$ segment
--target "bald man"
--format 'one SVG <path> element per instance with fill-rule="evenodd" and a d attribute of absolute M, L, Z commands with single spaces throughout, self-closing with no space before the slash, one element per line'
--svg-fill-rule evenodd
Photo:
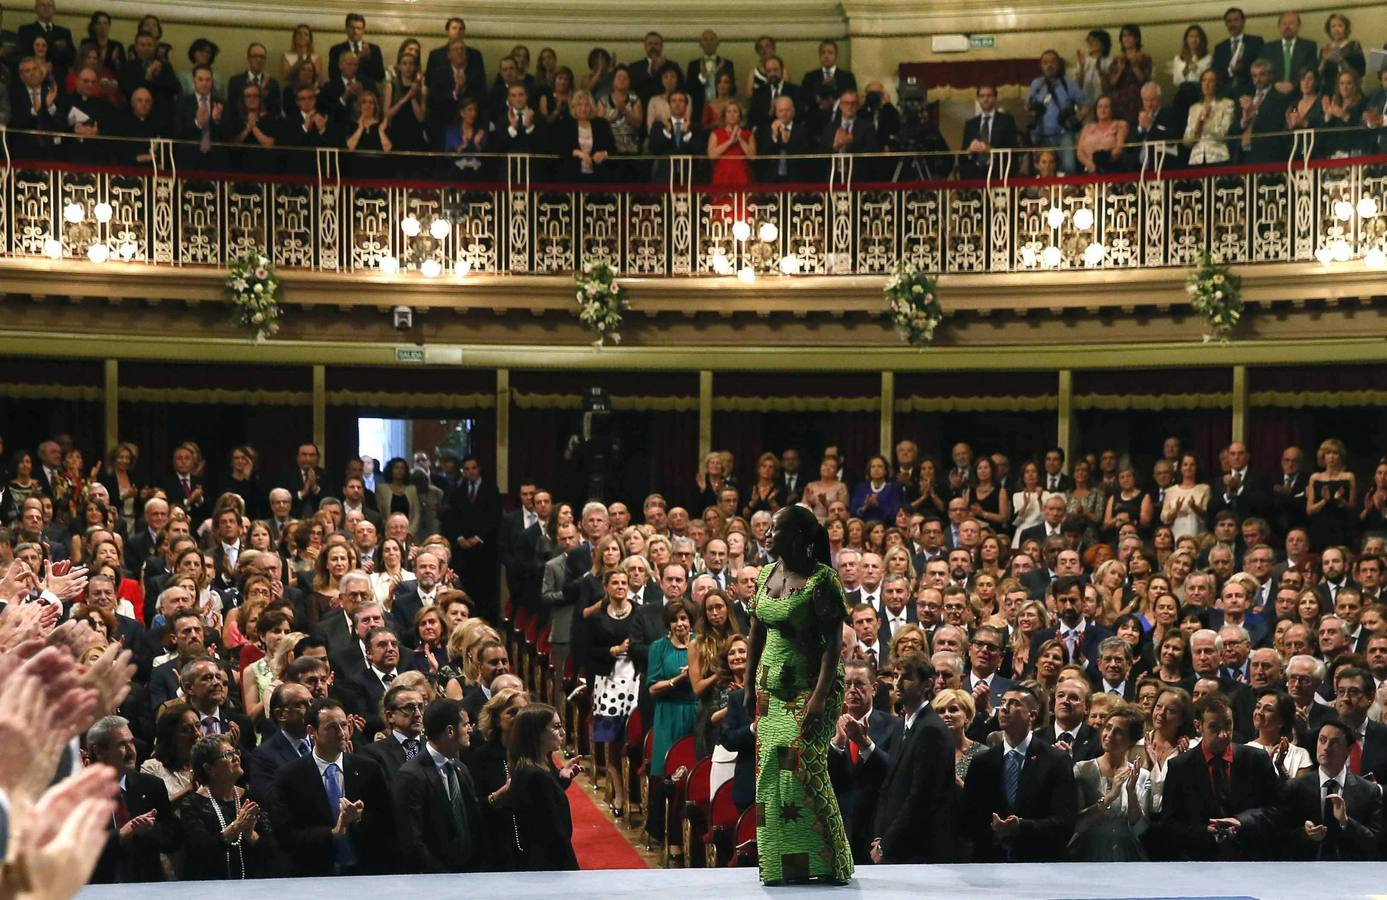
<path fill-rule="evenodd" d="M 1250 452 L 1244 443 L 1236 441 L 1229 444 L 1226 451 L 1228 469 L 1211 480 L 1212 495 L 1207 510 L 1207 517 L 1211 530 L 1218 514 L 1224 510 L 1232 510 L 1236 515 L 1239 522 L 1251 516 L 1271 520 L 1275 513 L 1271 482 L 1266 475 L 1250 467 Z"/>

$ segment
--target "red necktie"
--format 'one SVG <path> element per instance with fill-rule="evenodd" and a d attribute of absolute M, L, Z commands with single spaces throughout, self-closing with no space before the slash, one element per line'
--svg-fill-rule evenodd
<path fill-rule="evenodd" d="M 126 800 L 126 796 L 124 788 L 117 793 L 117 804 L 113 815 L 117 831 L 124 827 L 132 819 Z"/>
<path fill-rule="evenodd" d="M 849 743 L 849 750 L 851 762 L 853 766 L 859 765 L 860 757 L 860 752 L 857 743 L 850 740 Z"/>
<path fill-rule="evenodd" d="M 1361 739 L 1353 744 L 1350 750 L 1349 761 L 1349 771 L 1356 775 L 1361 775 L 1362 747 Z"/>

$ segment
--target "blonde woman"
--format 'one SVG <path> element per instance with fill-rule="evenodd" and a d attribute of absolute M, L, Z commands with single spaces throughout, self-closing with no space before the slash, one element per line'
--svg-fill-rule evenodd
<path fill-rule="evenodd" d="M 917 577 L 909 551 L 903 546 L 897 545 L 886 551 L 884 558 L 885 574 L 899 574 L 905 576 L 911 584 L 915 583 Z"/>
<path fill-rule="evenodd" d="M 1357 502 L 1356 474 L 1346 469 L 1346 454 L 1344 445 L 1339 439 L 1331 438 L 1321 442 L 1315 458 L 1321 469 L 1310 476 L 1306 492 L 1306 511 L 1309 518 L 1309 532 L 1312 549 L 1319 550 L 1332 546 L 1345 546 L 1351 544 L 1354 530 L 1354 512 Z"/>
<path fill-rule="evenodd" d="M 1129 611 L 1125 602 L 1125 592 L 1127 568 L 1123 563 L 1115 559 L 1109 559 L 1101 564 L 1094 573 L 1093 582 L 1099 595 L 1101 606 L 1099 622 L 1105 626 L 1109 625 L 1125 612 Z"/>

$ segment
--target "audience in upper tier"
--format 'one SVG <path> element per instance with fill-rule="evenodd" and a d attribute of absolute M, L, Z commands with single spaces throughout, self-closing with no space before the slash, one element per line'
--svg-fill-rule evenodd
<path fill-rule="evenodd" d="M 951 155 L 927 104 L 912 89 L 893 104 L 890 90 L 877 80 L 860 86 L 831 39 L 818 45 L 818 67 L 791 74 L 770 36 L 756 40 L 757 64 L 742 84 L 715 31 L 702 32 L 699 56 L 684 64 L 666 57 L 661 34 L 646 34 L 641 59 L 620 62 L 604 48 L 593 48 L 578 75 L 547 47 L 532 68 L 529 48 L 518 44 L 489 70 L 479 50 L 468 45 L 464 20 L 450 17 L 438 45 L 427 49 L 412 37 L 386 51 L 358 12 L 345 17 L 343 38 L 322 54 L 309 25 L 297 25 L 276 69 L 260 41 L 225 55 L 205 36 L 193 40 L 185 54 L 165 43 L 157 16 L 145 16 L 127 45 L 112 37 L 110 16 L 95 12 L 80 42 L 54 21 L 54 0 L 36 0 L 36 21 L 0 35 L 0 122 L 11 127 L 10 151 L 16 158 L 128 164 L 147 163 L 147 146 L 111 138 L 179 140 L 181 171 L 313 174 L 318 165 L 301 151 L 333 148 L 347 152 L 346 175 L 363 179 L 438 178 L 461 181 L 503 177 L 502 162 L 482 154 L 540 154 L 533 176 L 563 182 L 667 181 L 669 164 L 620 157 L 678 155 L 755 158 L 756 165 L 732 160 L 748 181 L 785 182 L 826 177 L 832 154 L 920 153 L 910 165 L 875 156 L 858 161 L 857 178 L 986 177 L 993 150 L 1024 150 L 1013 173 L 1047 176 L 1038 154 L 1051 149 L 1059 174 L 1102 173 L 1163 166 L 1283 162 L 1291 147 L 1288 130 L 1314 130 L 1313 156 L 1327 159 L 1387 152 L 1387 67 L 1374 72 L 1347 16 L 1333 12 L 1323 23 L 1323 42 L 1302 35 L 1302 16 L 1291 10 L 1279 16 L 1276 35 L 1248 35 L 1243 11 L 1230 7 L 1222 18 L 1226 37 L 1214 43 L 1202 24 L 1188 26 L 1177 55 L 1159 68 L 1172 87 L 1165 100 L 1137 25 L 1089 31 L 1070 71 L 1064 51 L 1046 49 L 1024 94 L 1024 122 L 997 108 L 997 84 L 978 84 L 976 114 L 965 123 L 962 142 Z M 717 183 L 730 167 L 704 161 L 694 175 Z M 741 111 L 730 146 L 724 139 L 728 107 Z"/>
<path fill-rule="evenodd" d="M 18 733 L 55 736 L 33 753 L 49 771 L 80 766 L 65 741 L 84 729 L 91 806 L 104 812 L 105 847 L 91 856 L 97 881 L 575 867 L 565 791 L 577 768 L 554 766 L 565 717 L 539 701 L 588 698 L 581 743 L 602 750 L 614 817 L 631 802 L 620 773 L 633 715 L 653 732 L 650 774 L 664 775 L 665 754 L 686 736 L 746 809 L 751 721 L 742 707 L 748 616 L 775 511 L 801 501 L 825 523 L 831 559 L 846 591 L 847 702 L 833 742 L 832 778 L 859 861 L 1382 859 L 1382 781 L 1387 778 L 1387 519 L 1387 458 L 1357 473 L 1340 440 L 1283 450 L 1278 473 L 1258 471 L 1241 441 L 1206 461 L 1168 437 L 1145 475 L 1111 449 L 1068 461 L 1059 447 L 1021 461 L 956 443 L 946 464 L 923 456 L 912 439 L 862 464 L 829 449 L 812 481 L 795 449 L 760 455 L 749 478 L 728 453 L 710 453 L 696 477 L 641 498 L 585 500 L 586 483 L 559 493 L 522 476 L 510 510 L 476 458 L 354 459 L 324 469 L 317 447 L 304 443 L 284 470 L 238 445 L 223 468 L 187 442 L 163 469 L 125 442 L 98 468 L 63 434 L 11 456 L 0 512 L 0 715 L 38 714 L 22 660 L 48 640 L 43 666 L 74 666 L 105 686 L 71 715 L 48 710 Z M 944 772 L 891 769 L 891 750 L 926 703 L 939 713 L 953 750 Z M 511 626 L 538 620 L 553 678 L 529 686 L 514 674 Z M 0 765 L 11 820 L 34 814 L 24 778 Z M 657 792 L 645 824 L 656 840 L 666 836 Z M 113 815 L 103 793 L 112 769 L 124 778 Z M 911 843 L 921 833 L 948 835 L 928 846 Z M 897 787 L 930 784 L 928 796 Z"/>

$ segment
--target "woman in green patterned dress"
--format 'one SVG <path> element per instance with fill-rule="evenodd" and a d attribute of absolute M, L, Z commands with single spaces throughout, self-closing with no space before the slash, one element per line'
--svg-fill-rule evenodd
<path fill-rule="evenodd" d="M 837 575 L 828 564 L 827 534 L 809 509 L 792 505 L 777 512 L 768 548 L 778 562 L 762 569 L 751 604 L 748 671 L 756 673 L 747 683 L 746 700 L 755 703 L 757 759 L 757 842 L 761 880 L 771 885 L 813 882 L 847 884 L 853 872 L 851 853 L 827 769 L 827 749 L 844 701 L 843 674 L 838 660 L 846 605 Z"/>

